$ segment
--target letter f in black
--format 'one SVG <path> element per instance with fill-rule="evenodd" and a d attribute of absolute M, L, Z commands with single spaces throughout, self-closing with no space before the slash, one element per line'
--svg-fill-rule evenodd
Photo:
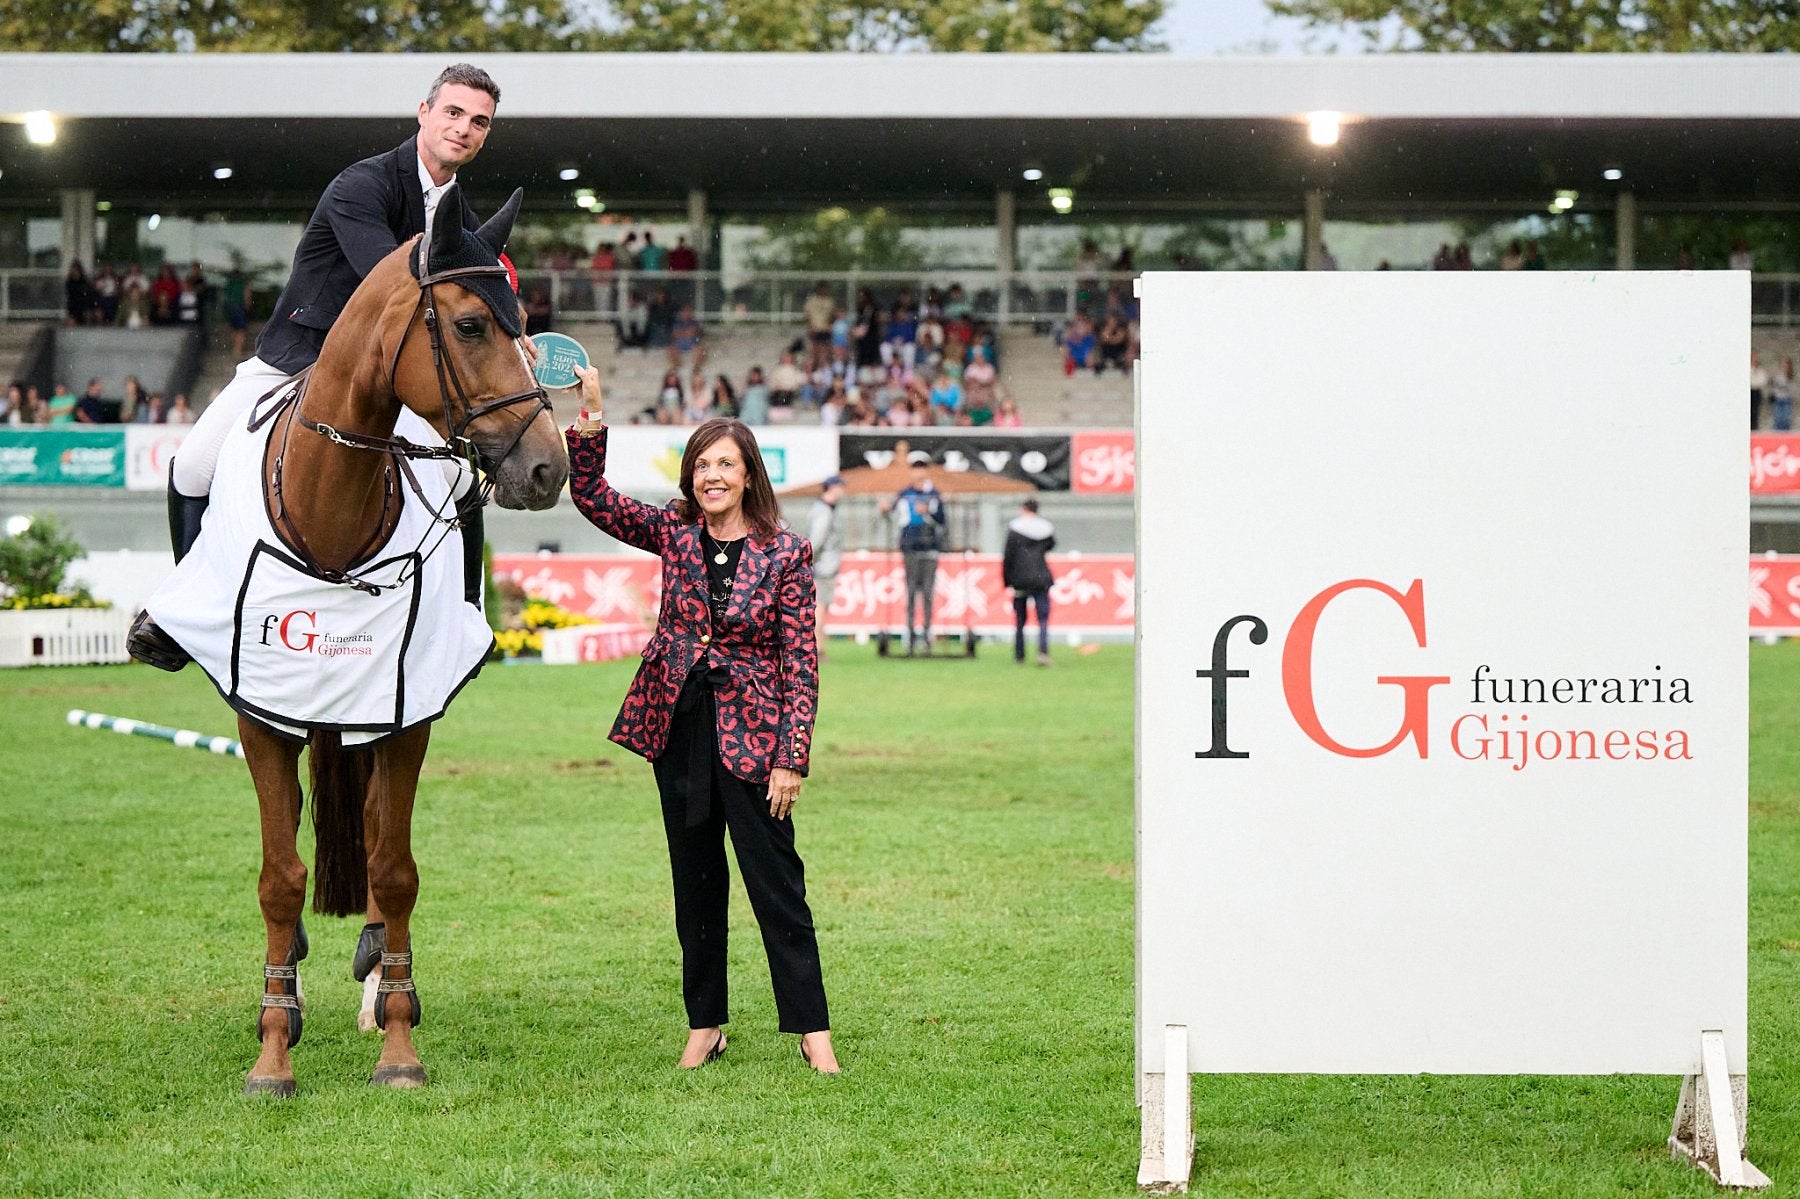
<path fill-rule="evenodd" d="M 1240 759 L 1249 757 L 1248 752 L 1233 752 L 1227 744 L 1227 688 L 1230 678 L 1248 678 L 1249 671 L 1228 669 L 1228 643 L 1231 632 L 1238 624 L 1248 623 L 1250 627 L 1249 639 L 1253 645 L 1263 645 L 1268 639 L 1268 628 L 1261 619 L 1252 615 L 1239 615 L 1228 620 L 1219 628 L 1212 646 L 1211 669 L 1196 671 L 1196 676 L 1211 681 L 1211 746 L 1205 751 L 1196 753 L 1195 758 Z"/>

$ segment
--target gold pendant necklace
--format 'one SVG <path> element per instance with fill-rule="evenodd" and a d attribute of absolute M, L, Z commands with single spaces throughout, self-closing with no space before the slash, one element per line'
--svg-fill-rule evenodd
<path fill-rule="evenodd" d="M 742 537 L 733 539 L 729 542 L 723 542 L 706 532 L 707 539 L 711 540 L 717 551 L 712 560 L 719 565 L 725 565 L 728 561 L 728 550 L 730 546 L 735 544 L 743 539 Z"/>

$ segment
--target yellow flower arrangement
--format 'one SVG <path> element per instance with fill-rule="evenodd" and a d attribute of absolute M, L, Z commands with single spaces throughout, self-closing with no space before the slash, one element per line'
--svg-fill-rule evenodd
<path fill-rule="evenodd" d="M 596 623 L 591 617 L 568 610 L 541 599 L 530 599 L 526 603 L 518 619 L 518 625 L 495 632 L 496 651 L 500 656 L 508 658 L 540 656 L 542 652 L 542 631 L 550 629 L 558 629 Z"/>

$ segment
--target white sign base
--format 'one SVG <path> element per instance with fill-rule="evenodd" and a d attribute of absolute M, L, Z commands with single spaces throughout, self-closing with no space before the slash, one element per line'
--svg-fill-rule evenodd
<path fill-rule="evenodd" d="M 1769 1187 L 1772 1181 L 1744 1156 L 1747 1127 L 1747 1091 L 1745 1075 L 1729 1075 L 1723 1033 L 1718 1031 L 1702 1032 L 1702 1073 L 1684 1078 L 1669 1142 L 1672 1157 L 1686 1158 L 1724 1187 L 1759 1190 Z"/>
<path fill-rule="evenodd" d="M 1143 1075 L 1141 1096 L 1142 1128 L 1138 1186 L 1143 1193 L 1154 1195 L 1186 1194 L 1192 1165 L 1193 1141 L 1191 1110 L 1191 1086 L 1187 1055 L 1188 1041 L 1186 1025 L 1170 1025 L 1165 1028 L 1164 1072 Z"/>

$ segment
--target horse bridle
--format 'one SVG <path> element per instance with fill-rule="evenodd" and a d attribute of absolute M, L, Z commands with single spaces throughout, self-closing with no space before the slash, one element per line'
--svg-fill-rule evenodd
<path fill-rule="evenodd" d="M 507 268 L 498 265 L 461 267 L 420 275 L 415 317 L 423 307 L 448 438 L 442 446 L 421 445 L 403 437 L 379 437 L 336 428 L 305 416 L 303 409 L 311 368 L 294 390 L 294 421 L 345 448 L 378 452 L 395 457 L 408 484 L 442 530 L 429 549 L 423 548 L 429 530 L 416 549 L 421 563 L 435 553 L 452 530 L 461 528 L 469 515 L 487 504 L 497 483 L 492 472 L 445 516 L 430 505 L 408 463 L 415 460 L 455 461 L 478 473 L 482 465 L 482 453 L 466 433 L 474 422 L 491 413 L 529 402 L 534 406 L 518 422 L 517 430 L 492 464 L 503 463 L 517 447 L 540 411 L 554 412 L 546 390 L 540 384 L 475 406 L 469 397 L 445 344 L 433 289 L 440 282 L 475 277 L 508 277 Z M 328 570 L 320 566 L 280 501 L 282 455 L 277 455 L 274 482 L 276 515 L 290 542 L 314 572 L 329 581 L 342 583 L 373 594 L 381 587 L 343 571 Z M 390 364 L 390 389 L 396 385 L 400 359 L 414 324 L 410 317 Z M 386 522 L 385 515 L 365 545 L 353 557 L 353 561 L 375 548 Z M 452 406 L 452 392 L 461 411 L 460 418 Z"/>

